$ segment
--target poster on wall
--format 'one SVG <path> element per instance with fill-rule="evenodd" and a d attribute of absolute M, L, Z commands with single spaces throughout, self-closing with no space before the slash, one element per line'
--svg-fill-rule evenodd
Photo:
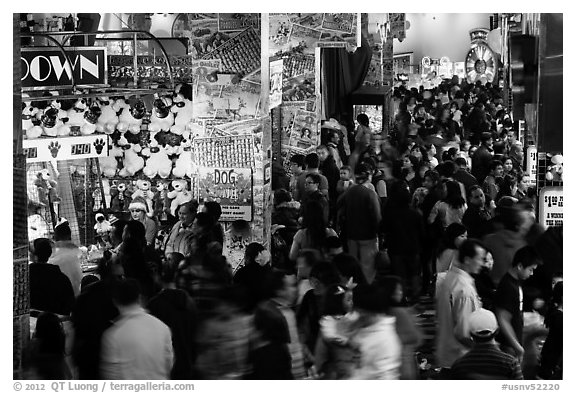
<path fill-rule="evenodd" d="M 298 110 L 294 118 L 290 138 L 290 146 L 291 146 L 306 150 L 316 146 L 319 142 L 318 138 L 316 112 Z"/>
<path fill-rule="evenodd" d="M 252 221 L 253 200 L 252 191 L 253 186 L 252 181 L 252 170 L 248 168 L 203 167 L 198 167 L 198 200 L 200 204 L 209 201 L 217 201 L 221 206 L 222 210 L 221 221 L 234 221 L 239 220 Z"/>
<path fill-rule="evenodd" d="M 204 138 L 195 138 L 193 141 L 193 150 L 195 163 L 200 166 L 211 167 L 245 167 L 250 168 L 254 166 L 254 135 L 237 135 L 235 136 L 216 137 Z"/>
<path fill-rule="evenodd" d="M 297 47 L 301 49 L 302 53 L 309 54 L 314 54 L 316 44 L 319 40 L 321 36 L 321 31 L 308 27 L 296 24 L 293 24 L 291 29 L 290 38 L 290 42 L 293 47 Z"/>
<path fill-rule="evenodd" d="M 308 73 L 287 79 L 283 79 L 283 87 L 282 100 L 283 102 L 292 101 L 303 101 L 307 100 L 314 101 L 315 97 L 315 75 L 313 71 Z"/>
<path fill-rule="evenodd" d="M 525 173 L 529 174 L 530 182 L 530 186 L 537 186 L 537 174 L 538 156 L 537 147 L 532 145 L 527 147 L 526 156 L 526 162 Z"/>
<path fill-rule="evenodd" d="M 289 145 L 289 143 L 292 127 L 296 113 L 300 110 L 306 110 L 307 101 L 292 101 L 290 102 L 285 102 L 281 107 L 281 143 L 284 145 Z"/>
<path fill-rule="evenodd" d="M 321 25 L 322 29 L 331 30 L 343 33 L 351 34 L 354 28 L 355 14 L 351 13 L 324 13 Z"/>
<path fill-rule="evenodd" d="M 259 30 L 260 22 L 260 14 L 256 13 L 218 13 L 218 30 L 223 32 L 230 31 L 234 31 L 243 30 L 249 27 L 252 27 Z"/>
<path fill-rule="evenodd" d="M 272 109 L 282 104 L 282 90 L 283 86 L 282 82 L 283 78 L 283 59 L 272 61 L 270 63 L 270 88 L 269 105 L 269 109 Z"/>
<path fill-rule="evenodd" d="M 261 63 L 260 55 L 261 45 L 260 34 L 254 28 L 249 27 L 237 35 L 231 38 L 210 52 L 203 55 L 203 59 L 220 59 L 222 62 L 221 72 L 236 73 L 243 75 L 247 75 L 261 67 Z"/>
<path fill-rule="evenodd" d="M 392 37 L 397 38 L 401 41 L 405 38 L 405 13 L 388 13 L 388 20 L 390 24 L 390 33 Z"/>
<path fill-rule="evenodd" d="M 563 186 L 555 186 L 553 187 L 545 187 L 540 190 L 539 201 L 539 223 L 546 228 L 550 226 L 556 227 L 563 226 Z"/>
<path fill-rule="evenodd" d="M 260 86 L 250 83 L 242 82 L 235 84 L 231 83 L 230 79 L 219 76 L 219 81 L 210 84 L 206 83 L 196 85 L 193 91 L 193 112 L 195 118 L 207 118 L 212 119 L 217 118 L 232 121 L 242 120 L 255 117 L 257 115 L 260 101 Z M 219 84 L 220 81 L 227 84 Z"/>

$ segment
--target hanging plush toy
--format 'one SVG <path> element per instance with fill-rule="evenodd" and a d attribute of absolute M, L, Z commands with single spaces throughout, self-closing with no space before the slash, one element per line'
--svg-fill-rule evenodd
<path fill-rule="evenodd" d="M 165 179 L 169 177 L 172 170 L 172 160 L 169 159 L 166 148 L 159 146 L 158 142 L 153 138 L 148 147 L 142 150 L 142 155 L 148 157 L 143 172 L 147 177 L 152 178 L 158 175 L 162 178 Z"/>
<path fill-rule="evenodd" d="M 23 102 L 22 117 L 22 132 L 26 134 L 27 139 L 36 139 L 42 135 L 43 131 L 42 127 L 34 123 L 38 123 L 36 116 L 37 116 L 39 112 L 38 107 L 32 106 L 30 102 L 26 102 L 25 105 Z"/>
<path fill-rule="evenodd" d="M 186 180 L 178 179 L 172 181 L 173 190 L 168 192 L 167 197 L 172 200 L 170 207 L 170 213 L 174 216 L 176 215 L 176 211 L 179 206 L 187 202 L 192 201 L 193 197 L 190 191 L 188 191 L 188 184 Z"/>
<path fill-rule="evenodd" d="M 195 171 L 195 165 L 193 161 L 192 156 L 191 144 L 189 140 L 183 140 L 181 144 L 178 148 L 179 155 L 174 168 L 172 172 L 175 177 L 183 178 L 187 175 L 190 179 Z"/>
<path fill-rule="evenodd" d="M 561 154 L 557 154 L 551 157 L 551 163 L 553 164 L 547 167 L 546 180 L 559 182 L 563 181 L 563 157 Z"/>
<path fill-rule="evenodd" d="M 130 144 L 123 146 L 124 154 L 123 167 L 118 174 L 122 177 L 131 177 L 144 168 L 144 159 L 138 154 L 142 149 L 140 145 L 136 144 Z"/>
<path fill-rule="evenodd" d="M 139 197 L 143 199 L 146 203 L 147 207 L 146 211 L 148 216 L 151 217 L 154 215 L 153 206 L 153 199 L 154 195 L 151 189 L 151 181 L 143 179 L 138 179 L 136 182 L 136 190 L 131 196 L 133 200 Z"/>
<path fill-rule="evenodd" d="M 115 176 L 118 168 L 118 162 L 117 158 L 123 157 L 124 153 L 123 149 L 113 144 L 109 151 L 108 156 L 104 156 L 99 158 L 100 171 L 102 176 L 106 177 L 111 178 Z"/>
<path fill-rule="evenodd" d="M 103 96 L 97 98 L 97 102 L 100 108 L 101 112 L 96 124 L 96 131 L 110 135 L 114 132 L 119 121 L 115 107 L 115 103 L 107 97 Z"/>
<path fill-rule="evenodd" d="M 119 122 L 117 126 L 118 130 L 123 133 L 128 131 L 133 134 L 139 134 L 144 118 L 146 114 L 146 109 L 144 104 L 141 100 L 137 100 L 130 108 L 129 110 L 123 109 L 121 114 L 119 116 Z"/>
<path fill-rule="evenodd" d="M 85 124 L 85 120 L 84 115 L 88 108 L 88 104 L 86 98 L 79 98 L 75 103 L 73 107 L 67 111 L 67 115 L 68 119 L 67 125 L 71 128 L 73 134 L 80 134 L 80 130 Z"/>
<path fill-rule="evenodd" d="M 59 203 L 62 199 L 58 196 L 57 189 L 57 182 L 51 178 L 50 172 L 46 169 L 41 169 L 37 174 L 34 183 L 36 187 L 38 197 L 38 201 L 41 206 L 48 206 L 50 201 L 53 203 Z"/>
<path fill-rule="evenodd" d="M 148 126 L 148 130 L 153 133 L 161 131 L 169 131 L 174 124 L 174 115 L 171 110 L 172 102 L 171 98 L 165 97 L 161 99 L 157 92 L 154 95 L 155 99 L 150 119 L 150 123 Z"/>
<path fill-rule="evenodd" d="M 97 121 L 101 114 L 101 110 L 97 103 L 95 102 L 90 105 L 87 111 L 85 111 L 84 116 L 84 123 L 81 127 L 80 131 L 81 135 L 91 135 L 96 131 L 97 127 Z"/>
<path fill-rule="evenodd" d="M 156 185 L 156 190 L 155 190 L 153 199 L 154 205 L 154 216 L 159 218 L 161 220 L 167 220 L 166 214 L 169 210 L 169 200 L 167 197 L 168 189 L 167 191 L 167 186 L 163 181 L 158 181 Z"/>
<path fill-rule="evenodd" d="M 176 115 L 174 124 L 170 129 L 171 132 L 181 136 L 186 131 L 190 131 L 191 124 L 193 119 L 193 106 L 191 98 L 192 96 L 191 91 L 192 87 L 184 82 L 180 88 L 178 93 L 174 99 L 171 111 Z"/>

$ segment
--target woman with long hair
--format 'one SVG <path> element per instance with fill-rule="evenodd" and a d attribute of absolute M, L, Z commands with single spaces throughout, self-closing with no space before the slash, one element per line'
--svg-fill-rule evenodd
<path fill-rule="evenodd" d="M 428 218 L 428 223 L 431 224 L 435 222 L 437 218 L 442 222 L 442 227 L 445 229 L 451 224 L 455 222 L 460 223 L 462 222 L 462 218 L 467 208 L 466 202 L 462 196 L 460 185 L 457 181 L 450 180 L 444 183 L 444 197 L 436 203 L 432 209 Z"/>
<path fill-rule="evenodd" d="M 306 207 L 303 211 L 303 217 L 302 228 L 296 232 L 292 244 L 289 255 L 290 260 L 295 261 L 300 250 L 305 249 L 315 249 L 321 251 L 325 239 L 330 236 L 337 236 L 336 232 L 331 228 L 328 228 L 324 216 L 322 206 L 318 201 L 310 201 L 306 203 Z"/>

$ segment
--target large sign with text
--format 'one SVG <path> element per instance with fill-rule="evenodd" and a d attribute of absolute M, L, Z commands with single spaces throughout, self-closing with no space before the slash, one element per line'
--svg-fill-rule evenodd
<path fill-rule="evenodd" d="M 553 187 L 545 187 L 540 190 L 539 201 L 539 223 L 543 225 L 545 228 L 551 226 L 557 227 L 558 226 L 563 226 L 563 186 L 555 186 Z"/>
<path fill-rule="evenodd" d="M 85 85 L 98 86 L 107 84 L 107 64 L 106 47 L 80 47 L 66 48 L 65 53 L 56 47 L 27 47 L 21 49 L 21 79 L 23 89 L 28 90 L 48 88 L 70 87 L 74 85 Z"/>
<path fill-rule="evenodd" d="M 252 169 L 248 168 L 226 168 L 198 167 L 198 199 L 201 204 L 208 201 L 217 201 L 221 206 L 222 210 L 221 221 L 234 221 L 239 220 L 252 221 L 253 197 Z"/>

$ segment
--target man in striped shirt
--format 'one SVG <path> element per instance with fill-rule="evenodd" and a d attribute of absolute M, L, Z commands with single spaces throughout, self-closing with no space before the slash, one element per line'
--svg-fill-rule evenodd
<path fill-rule="evenodd" d="M 455 361 L 451 369 L 451 375 L 452 379 L 462 380 L 469 379 L 499 379 L 521 380 L 523 377 L 520 365 L 516 358 L 500 350 L 494 338 L 498 330 L 498 323 L 495 316 L 491 311 L 481 308 L 470 314 L 469 321 L 469 327 L 471 336 L 474 343 L 471 350 L 463 356 Z"/>

